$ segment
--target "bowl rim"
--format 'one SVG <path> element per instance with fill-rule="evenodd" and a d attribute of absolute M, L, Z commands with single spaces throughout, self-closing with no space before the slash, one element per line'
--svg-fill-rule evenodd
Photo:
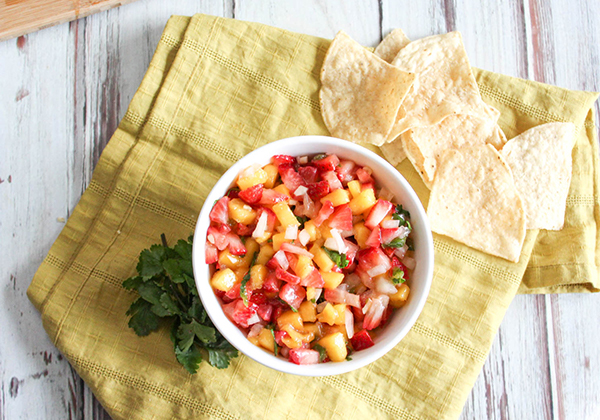
<path fill-rule="evenodd" d="M 195 283 L 202 303 L 208 315 L 219 332 L 238 350 L 243 354 L 263 365 L 281 372 L 304 376 L 329 376 L 353 371 L 373 362 L 384 355 L 401 341 L 413 326 L 421 313 L 428 297 L 433 277 L 434 252 L 432 235 L 426 213 L 416 193 L 405 178 L 389 162 L 365 147 L 348 141 L 332 137 L 316 135 L 307 135 L 287 138 L 274 141 L 252 151 L 236 162 L 220 177 L 207 196 L 198 217 L 194 233 L 192 257 Z M 417 208 L 421 233 L 425 236 L 418 249 L 425 245 L 425 249 L 419 252 L 419 256 L 423 255 L 423 261 L 419 260 L 419 264 L 425 264 L 423 277 L 418 282 L 424 282 L 424 289 L 408 318 L 396 334 L 370 348 L 361 351 L 361 357 L 348 361 L 336 363 L 332 362 L 312 365 L 297 365 L 274 355 L 252 344 L 241 330 L 226 317 L 215 294 L 206 278 L 205 248 L 206 232 L 210 223 L 208 216 L 213 205 L 207 205 L 222 197 L 242 170 L 258 162 L 268 162 L 273 154 L 284 154 L 283 149 L 291 147 L 300 141 L 306 146 L 313 145 L 324 148 L 330 147 L 344 149 L 351 153 L 363 155 L 365 159 L 376 162 L 379 168 L 372 168 L 375 173 L 383 169 L 398 181 L 404 194 L 409 197 L 413 208 Z M 317 152 L 304 152 L 311 155 Z M 412 215 L 413 226 L 416 221 Z"/>

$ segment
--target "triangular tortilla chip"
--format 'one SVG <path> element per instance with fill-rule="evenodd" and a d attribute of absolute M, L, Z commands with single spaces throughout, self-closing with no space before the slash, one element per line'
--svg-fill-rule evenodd
<path fill-rule="evenodd" d="M 329 48 L 322 67 L 320 96 L 322 116 L 327 127 L 333 136 L 357 142 L 367 142 L 379 146 L 385 142 L 394 123 L 399 107 L 414 80 L 414 75 L 389 64 L 364 48 L 341 30 L 336 36 Z"/>
<path fill-rule="evenodd" d="M 386 143 L 380 146 L 380 148 L 385 158 L 391 165 L 395 166 L 402 162 L 407 156 L 401 141 L 399 139 L 390 143 Z"/>
<path fill-rule="evenodd" d="M 486 118 L 491 116 L 490 111 L 481 98 L 478 87 L 472 72 L 460 33 L 456 32 L 433 36 L 414 41 L 401 49 L 392 63 L 402 70 L 417 74 L 413 89 L 405 99 L 398 113 L 396 122 L 388 138 L 388 142 L 392 141 L 400 134 L 412 128 L 429 126 L 437 124 L 449 115 L 458 114 L 468 114 Z"/>
<path fill-rule="evenodd" d="M 499 153 L 493 146 L 487 144 L 482 146 L 470 147 L 446 151 L 441 157 L 428 204 L 428 215 L 432 231 L 448 236 L 471 247 L 492 255 L 498 256 L 514 262 L 518 262 L 525 236 L 525 214 L 521 199 L 514 184 L 510 169 Z"/>
<path fill-rule="evenodd" d="M 411 42 L 401 29 L 394 29 L 381 41 L 374 51 L 374 53 L 388 63 L 392 63 L 399 51 Z"/>
<path fill-rule="evenodd" d="M 560 230 L 564 224 L 566 200 L 570 185 L 572 172 L 572 150 L 574 146 L 574 136 L 575 126 L 571 123 L 562 123 L 556 122 L 537 126 L 530 129 L 508 141 L 501 152 L 512 171 L 516 186 L 522 197 L 527 220 L 527 229 L 537 229 Z"/>

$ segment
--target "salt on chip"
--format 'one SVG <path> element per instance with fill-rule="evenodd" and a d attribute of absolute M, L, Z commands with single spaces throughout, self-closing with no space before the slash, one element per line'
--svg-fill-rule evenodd
<path fill-rule="evenodd" d="M 428 215 L 432 231 L 448 236 L 471 247 L 492 255 L 498 256 L 514 262 L 518 262 L 525 236 L 525 214 L 522 202 L 514 183 L 510 169 L 500 154 L 492 145 L 485 145 L 446 151 L 441 157 L 428 204 Z"/>
<path fill-rule="evenodd" d="M 574 136 L 575 126 L 571 123 L 554 122 L 537 126 L 528 130 L 508 141 L 501 152 L 512 171 L 516 186 L 522 197 L 527 219 L 527 229 L 537 229 L 558 230 L 562 229 L 564 222 L 566 201 L 571 181 L 572 169 L 572 150 L 574 146 Z"/>
<path fill-rule="evenodd" d="M 379 45 L 375 48 L 374 53 L 388 63 L 392 63 L 399 51 L 411 42 L 401 29 L 394 29 L 381 41 Z"/>
<path fill-rule="evenodd" d="M 405 71 L 416 74 L 416 79 L 412 90 L 402 104 L 397 116 L 397 120 L 386 141 L 391 142 L 400 134 L 412 128 L 431 126 L 454 114 L 466 114 L 484 117 L 490 117 L 489 110 L 481 98 L 479 90 L 470 66 L 460 33 L 455 32 L 428 37 L 410 43 L 400 50 L 392 64 Z"/>
<path fill-rule="evenodd" d="M 405 153 L 423 180 L 427 187 L 431 189 L 437 167 L 437 163 L 441 155 L 445 150 L 477 145 L 490 144 L 499 150 L 505 145 L 506 139 L 497 124 L 496 119 L 479 117 L 467 114 L 455 114 L 447 117 L 433 126 L 409 129 L 400 136 L 401 142 Z M 490 106 L 489 115 L 494 115 L 497 111 Z M 394 145 L 398 140 L 389 144 Z"/>
<path fill-rule="evenodd" d="M 325 124 L 333 136 L 357 142 L 366 142 L 379 146 L 385 142 L 394 123 L 400 105 L 414 80 L 414 75 L 392 66 L 369 51 L 353 40 L 341 30 L 333 40 L 326 55 L 321 72 L 321 85 L 320 93 L 321 111 Z"/>

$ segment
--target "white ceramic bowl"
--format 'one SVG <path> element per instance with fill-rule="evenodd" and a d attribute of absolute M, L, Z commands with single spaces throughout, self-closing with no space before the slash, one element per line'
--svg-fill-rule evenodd
<path fill-rule="evenodd" d="M 193 244 L 193 264 L 195 280 L 203 305 L 215 326 L 232 345 L 247 356 L 268 367 L 287 373 L 308 376 L 321 376 L 341 374 L 360 368 L 378 359 L 399 343 L 416 321 L 426 301 L 432 280 L 434 255 L 431 232 L 425 212 L 415 192 L 401 174 L 387 162 L 371 151 L 359 145 L 340 139 L 321 136 L 302 136 L 272 142 L 250 153 L 237 162 L 223 175 L 210 192 L 200 213 L 195 231 Z M 214 293 L 209 283 L 210 275 L 209 265 L 205 264 L 205 247 L 207 232 L 210 223 L 209 214 L 214 202 L 223 196 L 234 183 L 236 178 L 241 171 L 255 163 L 267 165 L 273 155 L 282 154 L 297 156 L 317 153 L 335 153 L 341 158 L 348 159 L 372 169 L 374 177 L 380 186 L 384 186 L 394 194 L 394 201 L 400 203 L 410 212 L 415 250 L 416 267 L 408 283 L 411 291 L 407 303 L 395 312 L 375 339 L 375 346 L 353 353 L 350 361 L 325 363 L 310 365 L 296 365 L 283 358 L 276 357 L 248 341 L 243 332 L 227 318 L 223 311 L 219 300 Z"/>

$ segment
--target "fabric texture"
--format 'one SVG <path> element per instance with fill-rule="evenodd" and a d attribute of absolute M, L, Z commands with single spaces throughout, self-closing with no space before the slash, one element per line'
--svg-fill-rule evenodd
<path fill-rule="evenodd" d="M 328 135 L 320 114 L 318 96 L 320 67 L 330 41 L 251 23 L 196 14 L 193 18 L 174 17 L 169 20 L 147 73 L 124 118 L 101 157 L 90 184 L 34 278 L 27 294 L 41 314 L 45 329 L 114 419 L 210 418 L 214 419 L 257 418 L 323 419 L 340 418 L 457 419 L 487 355 L 506 310 L 517 291 L 528 293 L 598 291 L 598 153 L 592 107 L 596 94 L 576 92 L 477 70 L 476 76 L 484 99 L 502 112 L 500 123 L 509 138 L 535 125 L 551 121 L 571 121 L 578 126 L 572 185 L 567 204 L 566 227 L 558 232 L 529 231 L 519 263 L 513 263 L 475 251 L 446 237 L 434 235 L 436 257 L 433 283 L 427 303 L 415 326 L 397 347 L 376 362 L 357 371 L 333 377 L 307 378 L 278 373 L 241 356 L 226 370 L 217 370 L 204 362 L 196 375 L 189 375 L 175 359 L 167 327 L 142 339 L 127 326 L 126 310 L 137 295 L 122 288 L 122 281 L 134 273 L 139 251 L 157 242 L 164 231 L 170 244 L 191 234 L 204 199 L 213 185 L 230 165 L 253 149 L 277 139 L 306 134 Z M 428 192 L 409 162 L 398 166 L 426 204 Z"/>

